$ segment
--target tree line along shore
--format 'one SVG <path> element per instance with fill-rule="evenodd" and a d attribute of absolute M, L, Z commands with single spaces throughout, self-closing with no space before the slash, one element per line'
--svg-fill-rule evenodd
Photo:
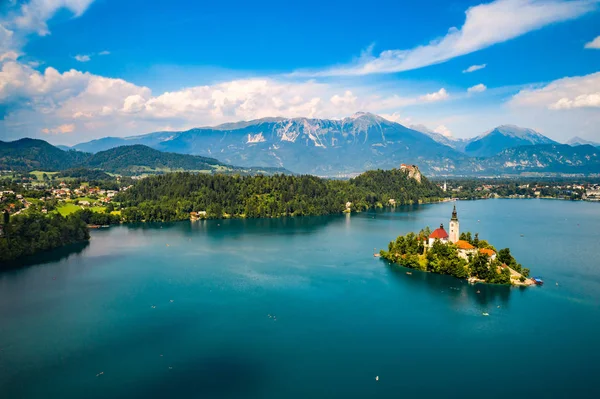
<path fill-rule="evenodd" d="M 92 209 L 83 207 L 65 216 L 40 204 L 34 204 L 19 215 L 10 215 L 6 209 L 0 227 L 0 265 L 8 267 L 16 260 L 40 252 L 89 239 L 88 225 L 107 225 L 125 223 L 188 220 L 191 212 L 203 212 L 206 218 L 273 218 L 291 216 L 325 215 L 359 211 L 389 206 L 442 201 L 445 196 L 441 188 L 420 174 L 415 166 L 409 170 L 401 169 L 368 171 L 350 180 L 330 180 L 308 175 L 240 176 L 215 174 L 173 173 L 145 178 L 137 181 L 115 195 L 103 212 L 96 212 Z"/>

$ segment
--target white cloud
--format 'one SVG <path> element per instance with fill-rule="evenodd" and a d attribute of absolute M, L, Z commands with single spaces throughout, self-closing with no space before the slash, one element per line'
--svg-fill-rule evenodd
<path fill-rule="evenodd" d="M 584 108 L 591 107 L 600 108 L 600 91 L 595 93 L 589 94 L 583 94 L 576 97 L 572 99 L 566 98 L 562 98 L 556 102 L 550 105 L 549 108 L 555 110 L 577 108 Z"/>
<path fill-rule="evenodd" d="M 110 51 L 105 50 L 100 52 L 97 54 L 101 56 L 110 55 Z"/>
<path fill-rule="evenodd" d="M 72 12 L 75 17 L 80 17 L 94 0 L 32 0 L 28 3 L 22 4 L 17 14 L 13 20 L 14 25 L 19 29 L 28 32 L 36 32 L 42 36 L 50 34 L 46 22 L 54 16 L 59 9 L 65 8 Z"/>
<path fill-rule="evenodd" d="M 486 64 L 481 64 L 477 65 L 472 65 L 466 69 L 461 72 L 465 73 L 470 73 L 479 70 L 483 69 L 488 65 Z"/>
<path fill-rule="evenodd" d="M 595 108 L 600 107 L 600 71 L 589 75 L 574 77 L 568 77 L 556 80 L 542 87 L 522 90 L 511 99 L 510 104 L 514 106 L 522 107 L 524 106 L 529 107 L 546 108 L 552 110 L 561 110 L 577 108 Z"/>
<path fill-rule="evenodd" d="M 403 107 L 422 105 L 447 99 L 449 95 L 445 88 L 426 94 L 401 95 L 389 86 L 373 95 L 373 87 L 359 86 L 346 87 L 339 84 L 265 78 L 240 79 L 210 85 L 191 87 L 176 91 L 153 94 L 149 88 L 136 85 L 120 79 L 108 78 L 78 71 L 73 69 L 62 73 L 50 67 L 41 72 L 26 64 L 15 61 L 7 61 L 0 67 L 0 101 L 7 105 L 8 112 L 4 122 L 4 129 L 14 125 L 26 132 L 45 129 L 49 132 L 54 132 L 47 126 L 76 125 L 72 132 L 79 134 L 102 134 L 137 133 L 167 125 L 173 128 L 183 128 L 273 116 L 298 117 L 341 118 L 358 111 L 383 112 L 394 112 Z"/>
<path fill-rule="evenodd" d="M 449 138 L 450 137 L 452 137 L 452 132 L 447 127 L 443 125 L 440 125 L 433 130 L 433 131 L 442 135 Z"/>
<path fill-rule="evenodd" d="M 91 57 L 88 55 L 75 55 L 73 58 L 79 62 L 86 62 L 90 61 Z"/>
<path fill-rule="evenodd" d="M 426 102 L 432 102 L 439 101 L 447 99 L 449 95 L 445 88 L 441 88 L 439 91 L 421 96 L 419 99 Z"/>
<path fill-rule="evenodd" d="M 585 44 L 584 48 L 589 49 L 600 49 L 600 36 L 597 37 L 591 41 Z"/>
<path fill-rule="evenodd" d="M 577 18 L 596 9 L 597 2 L 593 0 L 575 0 L 571 1 L 555 0 L 497 0 L 490 3 L 478 5 L 467 9 L 465 22 L 460 29 L 452 27 L 444 37 L 434 40 L 426 45 L 407 50 L 387 50 L 374 57 L 369 51 L 363 53 L 357 62 L 314 72 L 296 72 L 297 76 L 345 76 L 400 72 L 443 62 L 456 57 L 474 52 L 498 43 L 504 42 L 553 23 Z"/>
<path fill-rule="evenodd" d="M 19 56 L 19 54 L 17 52 L 13 51 L 8 51 L 0 55 L 0 63 L 6 60 L 16 60 Z"/>
<path fill-rule="evenodd" d="M 485 85 L 480 83 L 474 86 L 468 88 L 467 91 L 469 93 L 477 93 L 484 92 L 487 88 Z"/>
<path fill-rule="evenodd" d="M 61 134 L 72 133 L 75 129 L 75 125 L 73 124 L 64 124 L 53 128 L 44 128 L 40 131 L 45 134 Z"/>

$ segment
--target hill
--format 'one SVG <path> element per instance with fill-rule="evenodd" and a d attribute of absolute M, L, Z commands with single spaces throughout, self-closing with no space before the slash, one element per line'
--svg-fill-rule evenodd
<path fill-rule="evenodd" d="M 11 142 L 6 142 L 0 141 L 0 170 L 37 170 L 56 171 L 70 168 L 86 161 L 91 155 L 75 151 L 64 151 L 42 140 L 25 138 Z"/>
<path fill-rule="evenodd" d="M 162 152 L 143 145 L 132 145 L 130 146 L 122 146 L 99 152 L 91 156 L 84 164 L 89 168 L 95 168 L 114 173 L 125 174 L 134 174 L 142 172 L 162 172 L 179 170 L 198 171 L 210 172 L 219 167 L 226 168 L 226 165 L 213 158 Z"/>
<path fill-rule="evenodd" d="M 291 173 L 283 168 L 255 167 L 238 167 L 225 164 L 213 158 L 164 152 L 159 151 L 143 145 L 136 145 L 122 146 L 92 154 L 73 150 L 65 151 L 53 146 L 45 141 L 26 138 L 12 142 L 0 142 L 0 170 L 30 171 L 35 170 L 54 171 L 81 170 L 81 168 L 89 169 L 126 175 L 134 175 L 142 173 L 163 173 L 173 171 L 192 171 L 210 173 L 216 172 L 241 174 L 243 175 L 260 173 L 264 174 Z"/>

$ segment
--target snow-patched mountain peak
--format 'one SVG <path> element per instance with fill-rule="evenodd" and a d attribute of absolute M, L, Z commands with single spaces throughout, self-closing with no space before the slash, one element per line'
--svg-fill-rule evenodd
<path fill-rule="evenodd" d="M 517 138 L 523 140 L 529 141 L 533 144 L 547 144 L 555 142 L 533 129 L 529 128 L 523 128 L 515 125 L 507 124 L 505 125 L 501 125 L 483 134 L 478 138 L 482 138 L 491 134 L 500 134 L 507 137 Z"/>

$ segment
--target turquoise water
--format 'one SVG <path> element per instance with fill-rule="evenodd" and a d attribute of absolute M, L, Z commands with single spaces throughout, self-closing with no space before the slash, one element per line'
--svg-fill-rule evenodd
<path fill-rule="evenodd" d="M 510 247 L 516 258 L 546 280 L 545 287 L 516 288 L 470 285 L 452 278 L 394 268 L 373 257 L 373 248 L 382 248 L 397 235 L 448 222 L 453 203 L 403 208 L 393 212 L 365 213 L 345 216 L 267 220 L 229 220 L 114 228 L 93 232 L 90 244 L 69 254 L 58 251 L 51 262 L 0 274 L 0 398 L 295 398 L 440 397 L 531 398 L 600 397 L 600 208 L 599 204 L 542 200 L 491 200 L 456 203 L 462 230 L 476 231 L 499 247 Z"/>

